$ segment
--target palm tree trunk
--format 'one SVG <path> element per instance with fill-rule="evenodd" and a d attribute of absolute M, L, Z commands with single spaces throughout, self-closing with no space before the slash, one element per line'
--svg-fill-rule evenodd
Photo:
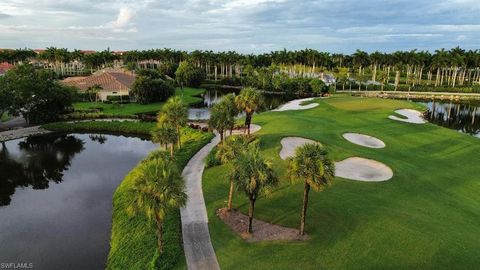
<path fill-rule="evenodd" d="M 254 208 L 255 200 L 251 195 L 249 199 L 250 200 L 249 211 L 249 218 L 248 229 L 248 233 L 253 233 L 253 220 Z"/>
<path fill-rule="evenodd" d="M 220 137 L 220 143 L 223 144 L 224 140 L 224 130 L 222 129 L 223 130 L 218 130 Z"/>
<path fill-rule="evenodd" d="M 308 202 L 308 198 L 310 187 L 310 185 L 306 182 L 305 181 L 304 192 L 303 203 L 301 215 L 300 234 L 300 235 L 304 235 L 305 231 L 305 223 L 307 210 Z"/>
<path fill-rule="evenodd" d="M 172 158 L 174 154 L 174 143 L 171 143 L 170 146 L 170 154 Z"/>
<path fill-rule="evenodd" d="M 252 115 L 251 113 L 247 113 L 246 116 L 245 122 L 246 130 L 245 130 L 247 135 L 250 135 L 250 127 L 251 123 Z"/>
<path fill-rule="evenodd" d="M 158 214 L 156 212 L 155 216 L 157 228 L 157 241 L 160 255 L 163 251 L 163 244 L 162 240 L 163 228 L 163 223 Z"/>
<path fill-rule="evenodd" d="M 232 205 L 234 189 L 234 183 L 233 179 L 230 179 L 230 186 L 228 200 L 227 207 L 229 211 L 232 209 Z"/>
<path fill-rule="evenodd" d="M 181 148 L 181 140 L 180 127 L 178 126 L 176 127 L 177 131 L 177 133 L 178 139 L 177 137 L 178 148 Z"/>

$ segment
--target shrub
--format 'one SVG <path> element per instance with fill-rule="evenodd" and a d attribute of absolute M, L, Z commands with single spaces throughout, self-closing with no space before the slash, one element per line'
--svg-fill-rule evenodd
<path fill-rule="evenodd" d="M 220 160 L 216 157 L 217 150 L 216 146 L 207 156 L 205 159 L 205 164 L 206 168 L 209 168 L 220 165 L 221 164 Z"/>

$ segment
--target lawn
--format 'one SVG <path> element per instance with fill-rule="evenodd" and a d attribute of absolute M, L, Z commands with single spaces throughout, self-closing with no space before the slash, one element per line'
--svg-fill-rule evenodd
<path fill-rule="evenodd" d="M 85 110 L 100 109 L 102 114 L 112 116 L 131 116 L 136 114 L 145 113 L 151 113 L 158 112 L 164 104 L 163 102 L 154 103 L 142 105 L 143 104 L 132 103 L 120 105 L 118 104 L 110 104 L 99 102 L 79 102 L 73 104 L 74 110 Z M 200 102 L 203 99 L 199 96 L 206 90 L 202 89 L 192 88 L 188 88 L 184 87 L 182 91 L 179 87 L 176 90 L 176 95 L 181 96 L 184 102 L 190 105 Z"/>
<path fill-rule="evenodd" d="M 286 164 L 279 156 L 281 138 L 287 136 L 301 136 L 319 141 L 329 149 L 332 158 L 337 161 L 353 156 L 375 159 L 391 167 L 395 176 L 389 181 L 376 183 L 361 182 L 337 178 L 332 186 L 321 192 L 311 191 L 306 230 L 312 239 L 305 242 L 273 242 L 247 243 L 235 234 L 215 216 L 215 210 L 226 205 L 228 186 L 225 168 L 220 165 L 206 170 L 203 179 L 203 191 L 207 206 L 211 238 L 222 269 L 466 269 L 476 269 L 480 263 L 480 140 L 476 138 L 431 124 L 418 125 L 394 121 L 386 118 L 397 108 L 423 108 L 405 101 L 337 96 L 316 101 L 321 105 L 313 109 L 303 111 L 269 112 L 254 116 L 253 122 L 262 126 L 260 131 L 262 154 L 270 158 L 281 178 L 281 184 L 270 197 L 258 199 L 255 209 L 256 218 L 289 227 L 299 227 L 299 222 L 303 188 L 302 184 L 291 185 L 285 177 Z M 387 143 L 384 149 L 371 149 L 352 144 L 341 137 L 344 132 L 358 132 L 375 136 Z M 248 205 L 243 193 L 236 192 L 233 205 L 246 213 Z"/>

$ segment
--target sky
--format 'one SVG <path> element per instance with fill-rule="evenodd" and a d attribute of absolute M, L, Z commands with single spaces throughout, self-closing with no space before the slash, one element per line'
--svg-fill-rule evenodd
<path fill-rule="evenodd" d="M 440 48 L 450 48 L 459 46 L 465 49 L 480 49 L 480 6 L 477 0 L 288 0 L 81 0 L 0 0 L 0 48 L 30 48 L 37 49 L 52 46 L 72 49 L 115 50 L 125 50 L 159 48 L 170 48 L 190 51 L 198 49 L 202 50 L 225 51 L 234 50 L 241 53 L 260 53 L 283 49 L 296 50 L 308 48 L 335 53 L 351 53 L 358 49 L 370 52 L 377 50 L 385 52 L 416 49 L 433 51 Z"/>

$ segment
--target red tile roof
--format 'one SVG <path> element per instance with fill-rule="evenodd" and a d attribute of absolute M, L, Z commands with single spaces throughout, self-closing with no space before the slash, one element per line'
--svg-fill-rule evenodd
<path fill-rule="evenodd" d="M 110 71 L 96 74 L 86 77 L 75 77 L 67 78 L 61 81 L 65 85 L 78 87 L 82 91 L 86 91 L 90 87 L 98 85 L 104 90 L 109 91 L 128 91 L 135 80 L 135 76 L 131 74 L 126 72 L 116 71 Z"/>
<path fill-rule="evenodd" d="M 10 69 L 14 67 L 15 66 L 7 62 L 3 62 L 5 63 L 0 63 L 0 74 L 4 74 L 5 73 Z"/>

